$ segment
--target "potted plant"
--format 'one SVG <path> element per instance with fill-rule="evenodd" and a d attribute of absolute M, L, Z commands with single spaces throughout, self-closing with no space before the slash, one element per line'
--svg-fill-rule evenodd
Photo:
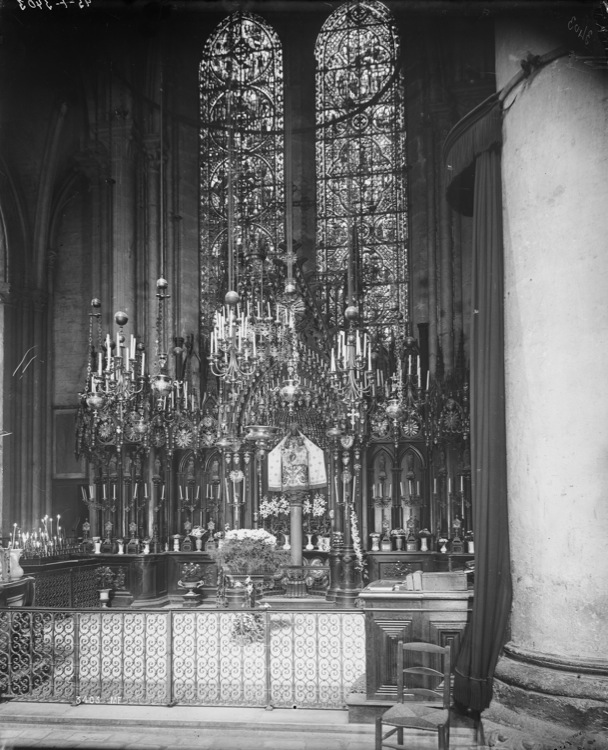
<path fill-rule="evenodd" d="M 263 529 L 238 529 L 226 531 L 217 549 L 208 552 L 222 570 L 226 584 L 226 597 L 228 606 L 240 607 L 245 605 L 245 600 L 255 605 L 255 594 L 261 589 L 264 577 L 273 576 L 279 568 L 289 563 L 289 553 L 278 549 L 276 537 Z M 247 597 L 248 589 L 254 587 Z"/>
<path fill-rule="evenodd" d="M 202 550 L 202 537 L 208 532 L 204 528 L 199 525 L 197 525 L 192 528 L 190 532 L 190 536 L 194 537 L 195 541 L 195 547 L 198 551 Z"/>
<path fill-rule="evenodd" d="M 249 575 L 253 574 L 262 575 L 274 573 L 278 567 L 288 562 L 288 557 L 278 549 L 276 537 L 263 529 L 235 529 L 226 532 L 218 549 L 210 551 L 211 556 L 224 571 L 232 575 Z"/>
<path fill-rule="evenodd" d="M 110 597 L 110 592 L 113 588 L 116 576 L 109 566 L 100 566 L 95 571 L 95 580 L 102 608 L 108 608 L 108 605 Z"/>
<path fill-rule="evenodd" d="M 395 541 L 395 550 L 403 550 L 403 543 L 406 536 L 406 532 L 404 528 L 391 529 L 391 535 Z"/>
<path fill-rule="evenodd" d="M 205 582 L 202 580 L 203 570 L 203 566 L 196 563 L 184 563 L 181 567 L 181 576 L 177 583 L 179 587 L 186 589 L 183 599 L 185 607 L 191 607 L 196 605 L 200 600 L 200 595 L 195 593 L 195 589 Z"/>
<path fill-rule="evenodd" d="M 429 551 L 428 544 L 428 540 L 432 533 L 426 528 L 420 530 L 418 535 L 420 539 L 420 551 Z"/>

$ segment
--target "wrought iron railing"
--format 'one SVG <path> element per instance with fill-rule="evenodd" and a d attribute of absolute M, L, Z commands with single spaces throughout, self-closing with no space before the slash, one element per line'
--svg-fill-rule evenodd
<path fill-rule="evenodd" d="M 0 697 L 24 701 L 142 705 L 247 706 L 315 708 L 343 708 L 352 686 L 365 671 L 365 639 L 364 616 L 361 611 L 219 610 L 101 610 L 53 612 L 34 609 L 0 610 Z"/>

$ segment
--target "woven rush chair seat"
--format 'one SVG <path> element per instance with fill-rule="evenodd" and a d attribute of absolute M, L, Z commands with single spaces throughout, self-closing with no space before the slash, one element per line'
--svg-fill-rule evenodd
<path fill-rule="evenodd" d="M 449 710 L 441 707 L 441 705 L 425 705 L 418 703 L 410 705 L 406 702 L 400 704 L 396 704 L 385 712 L 382 717 L 382 723 L 397 727 L 400 726 L 414 729 L 429 730 L 436 731 L 438 725 L 447 723 L 449 716 Z"/>
<path fill-rule="evenodd" d="M 408 745 L 405 730 L 436 732 L 439 750 L 449 750 L 451 686 L 451 670 L 450 647 L 424 642 L 407 642 L 399 641 L 397 652 L 397 698 L 398 702 L 376 719 L 375 750 L 390 748 L 394 750 L 405 750 L 409 747 L 414 750 L 412 744 Z"/>

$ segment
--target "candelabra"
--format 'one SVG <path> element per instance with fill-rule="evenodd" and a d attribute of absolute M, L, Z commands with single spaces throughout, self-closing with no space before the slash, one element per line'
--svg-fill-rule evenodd
<path fill-rule="evenodd" d="M 417 341 L 409 335 L 401 339 L 396 346 L 396 369 L 387 382 L 385 407 L 386 415 L 392 422 L 395 440 L 401 436 L 408 437 L 415 437 L 420 434 L 424 420 L 424 409 L 426 401 L 426 396 L 422 381 L 420 357 L 417 350 Z M 429 379 L 427 374 L 427 388 Z M 407 367 L 403 366 L 407 361 Z"/>
<path fill-rule="evenodd" d="M 347 330 L 339 332 L 336 344 L 331 350 L 330 373 L 331 387 L 340 405 L 343 418 L 350 422 L 352 432 L 362 433 L 365 428 L 365 398 L 375 393 L 374 372 L 372 366 L 372 348 L 368 336 L 357 327 L 358 312 L 354 306 L 349 306 L 345 314 L 348 324 Z"/>

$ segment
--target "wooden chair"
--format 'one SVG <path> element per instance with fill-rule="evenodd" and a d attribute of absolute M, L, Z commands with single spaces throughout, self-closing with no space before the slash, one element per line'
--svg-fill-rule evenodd
<path fill-rule="evenodd" d="M 442 647 L 428 642 L 398 642 L 398 662 L 397 685 L 398 702 L 376 719 L 376 739 L 375 750 L 386 748 L 401 750 L 408 747 L 404 743 L 404 729 L 430 731 L 438 733 L 438 750 L 449 750 L 451 683 L 451 669 L 450 646 Z M 432 659 L 434 664 L 440 663 L 439 669 L 427 665 Z M 387 740 L 396 734 L 397 743 Z"/>

